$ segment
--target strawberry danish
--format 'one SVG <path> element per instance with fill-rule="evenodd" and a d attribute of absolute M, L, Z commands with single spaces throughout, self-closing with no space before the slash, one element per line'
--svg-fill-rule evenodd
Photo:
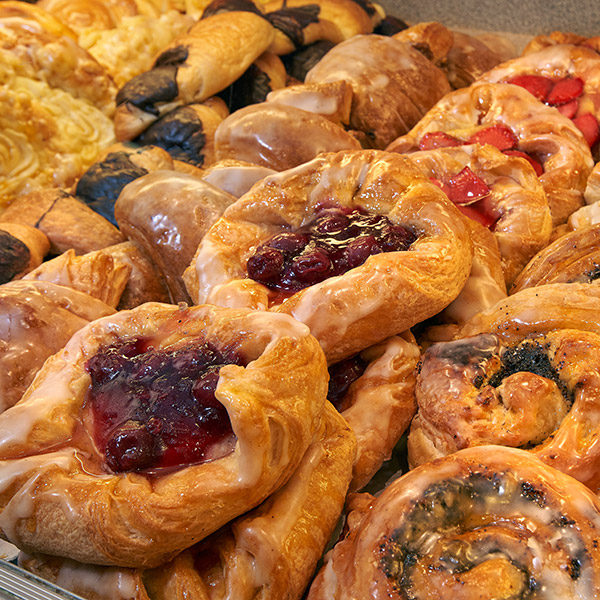
<path fill-rule="evenodd" d="M 597 316 L 588 324 L 581 318 L 593 303 L 597 303 L 600 289 L 592 284 L 550 284 L 542 287 L 525 289 L 478 316 L 464 326 L 458 339 L 430 346 L 424 354 L 416 386 L 418 413 L 412 423 L 408 441 L 409 462 L 414 466 L 469 446 L 492 444 L 526 448 L 545 462 L 578 479 L 593 489 L 598 489 L 600 457 L 596 442 L 600 431 L 596 420 L 598 391 L 600 387 L 598 353 L 600 334 Z M 541 312 L 550 299 L 558 303 L 553 311 Z M 535 319 L 531 306 L 539 299 L 539 318 Z M 565 315 L 559 326 L 552 322 L 561 312 Z M 579 304 L 582 294 L 586 298 Z"/>
<path fill-rule="evenodd" d="M 189 307 L 150 303 L 91 323 L 73 336 L 65 348 L 45 363 L 19 404 L 0 415 L 0 526 L 2 536 L 24 550 L 68 557 L 81 562 L 132 567 L 153 567 L 165 562 L 241 514 L 257 506 L 288 480 L 302 459 L 319 426 L 327 391 L 327 372 L 324 356 L 308 328 L 286 315 L 206 306 Z"/>
<path fill-rule="evenodd" d="M 350 496 L 346 535 L 328 555 L 308 594 L 308 600 L 346 600 L 368 598 L 440 600 L 455 597 L 462 600 L 534 598 L 593 599 L 600 588 L 600 550 L 598 546 L 598 529 L 600 525 L 600 503 L 596 495 L 580 483 L 522 450 L 487 446 L 468 449 L 415 469 L 389 484 L 378 497 L 362 494 Z"/>
<path fill-rule="evenodd" d="M 466 220 L 437 186 L 430 182 L 408 158 L 374 149 L 324 154 L 300 166 L 265 178 L 228 208 L 202 239 L 193 261 L 183 275 L 187 289 L 194 302 L 247 307 L 289 314 L 308 325 L 321 344 L 330 362 L 337 362 L 404 330 L 440 311 L 458 295 L 469 274 L 472 257 L 472 245 Z"/>
<path fill-rule="evenodd" d="M 530 162 L 538 175 L 546 194 L 554 225 L 564 223 L 570 214 L 583 205 L 583 194 L 588 176 L 593 168 L 593 160 L 590 149 L 581 132 L 572 121 L 550 106 L 546 106 L 521 87 L 510 84 L 483 82 L 449 93 L 430 110 L 409 133 L 390 143 L 386 150 L 404 153 L 443 147 L 471 144 L 491 144 L 506 154 L 521 157 Z"/>

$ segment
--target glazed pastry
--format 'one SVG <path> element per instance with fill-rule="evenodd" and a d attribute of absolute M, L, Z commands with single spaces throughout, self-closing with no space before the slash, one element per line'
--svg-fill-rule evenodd
<path fill-rule="evenodd" d="M 494 446 L 486 446 L 461 451 L 436 462 L 417 468 L 391 483 L 377 498 L 365 494 L 353 495 L 349 501 L 348 531 L 346 537 L 337 543 L 310 589 L 308 600 L 347 600 L 359 598 L 417 599 L 439 600 L 454 597 L 463 599 L 496 598 L 561 598 L 572 600 L 596 597 L 600 584 L 600 557 L 596 534 L 600 525 L 600 504 L 597 497 L 577 481 L 546 465 L 525 451 Z"/>
<path fill-rule="evenodd" d="M 600 136 L 600 126 L 598 122 L 600 107 L 597 91 L 600 85 L 600 56 L 593 49 L 578 45 L 562 44 L 548 47 L 537 52 L 530 53 L 501 64 L 481 77 L 482 81 L 511 83 L 522 86 L 544 103 L 555 107 L 564 115 L 572 119 L 574 123 L 581 131 L 590 147 L 594 147 Z"/>
<path fill-rule="evenodd" d="M 22 566 L 91 600 L 147 600 L 149 593 L 153 600 L 182 600 L 186 598 L 243 599 L 259 596 L 265 600 L 299 599 L 304 591 L 342 510 L 349 479 L 355 444 L 347 424 L 328 403 L 324 411 L 322 424 L 300 464 L 286 484 L 255 509 L 228 524 L 202 542 L 183 552 L 170 562 L 155 569 L 143 570 L 86 565 L 57 557 L 20 555 L 19 562 Z"/>
<path fill-rule="evenodd" d="M 492 443 L 514 447 L 525 447 L 550 465 L 578 479 L 593 489 L 599 486 L 598 467 L 600 460 L 594 441 L 598 435 L 595 417 L 598 383 L 588 375 L 597 369 L 597 348 L 600 341 L 597 322 L 587 329 L 575 325 L 576 316 L 568 315 L 561 328 L 552 328 L 541 322 L 536 323 L 532 332 L 519 318 L 532 294 L 520 298 L 526 289 L 495 305 L 493 313 L 505 315 L 506 323 L 498 331 L 492 327 L 473 335 L 463 335 L 469 324 L 465 325 L 458 340 L 429 346 L 423 357 L 416 387 L 418 413 L 412 423 L 408 441 L 409 464 L 417 465 L 466 447 Z M 563 311 L 582 312 L 582 307 L 573 305 L 576 297 L 568 293 L 568 287 L 578 284 L 562 284 L 568 294 L 559 309 Z M 556 290 L 546 291 L 560 283 L 536 288 L 539 297 L 556 295 Z M 598 292 L 590 292 L 591 301 L 597 301 Z M 510 306 L 519 306 L 513 316 Z M 510 323 L 515 327 L 508 335 Z"/>
<path fill-rule="evenodd" d="M 13 279 L 18 279 L 41 264 L 50 248 L 49 240 L 45 234 L 32 226 L 0 222 L 0 284 L 5 283 Z"/>
<path fill-rule="evenodd" d="M 409 154 L 409 158 L 422 168 L 427 176 L 437 181 L 448 196 L 463 213 L 490 229 L 495 236 L 502 259 L 502 267 L 506 284 L 509 285 L 532 257 L 547 244 L 551 233 L 552 221 L 545 192 L 534 170 L 519 156 L 507 156 L 490 145 L 471 145 L 420 151 Z"/>
<path fill-rule="evenodd" d="M 201 178 L 207 182 L 238 198 L 244 194 L 258 181 L 269 175 L 275 174 L 275 170 L 264 167 L 243 161 L 231 159 L 225 159 L 214 163 L 203 171 Z"/>
<path fill-rule="evenodd" d="M 191 104 L 173 109 L 152 124 L 137 137 L 135 142 L 144 145 L 152 145 L 162 148 L 168 152 L 174 160 L 184 162 L 200 168 L 208 166 L 216 161 L 214 146 L 214 137 L 217 127 L 229 113 L 225 104 L 220 98 L 214 97 L 203 103 Z"/>
<path fill-rule="evenodd" d="M 0 223 L 15 223 L 35 227 L 44 233 L 50 241 L 50 251 L 56 255 L 73 248 L 76 254 L 82 254 L 124 241 L 124 237 L 117 228 L 74 196 L 60 189 L 47 189 L 42 191 L 25 194 L 14 201 L 0 214 Z"/>
<path fill-rule="evenodd" d="M 345 80 L 351 84 L 354 93 L 350 121 L 351 128 L 364 132 L 373 148 L 384 148 L 397 137 L 409 131 L 421 118 L 450 88 L 445 73 L 407 44 L 392 38 L 372 34 L 356 36 L 339 44 L 330 50 L 306 75 L 305 82 L 313 84 Z"/>
<path fill-rule="evenodd" d="M 600 222 L 588 227 L 581 227 L 562 236 L 536 254 L 514 282 L 510 293 L 515 293 L 524 288 L 554 283 L 588 282 L 600 280 Z"/>
<path fill-rule="evenodd" d="M 36 4 L 29 3 L 15 0 L 5 0 L 0 5 L 0 19 L 11 22 L 17 25 L 22 24 L 29 29 L 42 29 L 52 34 L 59 36 L 67 36 L 74 40 L 78 39 L 76 33 L 59 19 Z"/>
<path fill-rule="evenodd" d="M 570 214 L 583 205 L 583 193 L 588 176 L 593 166 L 593 160 L 587 143 L 579 130 L 570 119 L 562 115 L 552 107 L 544 105 L 519 86 L 499 83 L 477 83 L 468 87 L 449 93 L 432 108 L 409 133 L 394 140 L 387 149 L 394 152 L 409 153 L 419 150 L 475 143 L 493 145 L 506 153 L 522 157 L 529 161 L 538 173 L 547 197 L 554 226 L 564 223 Z"/>
<path fill-rule="evenodd" d="M 228 206 L 235 201 L 235 197 L 202 180 L 186 174 L 160 170 L 141 177 L 125 186 L 115 205 L 115 217 L 123 234 L 139 245 L 155 264 L 168 289 L 172 302 L 190 301 L 181 276 L 190 263 L 203 236 Z"/>
<path fill-rule="evenodd" d="M 524 55 L 541 50 L 549 46 L 567 44 L 587 46 L 597 50 L 599 38 L 597 36 L 589 38 L 572 32 L 558 31 L 553 31 L 546 35 L 543 34 L 532 37 L 525 46 L 522 53 Z"/>
<path fill-rule="evenodd" d="M 117 225 L 114 215 L 114 204 L 124 186 L 149 172 L 161 169 L 173 169 L 173 161 L 167 151 L 157 146 L 148 145 L 142 148 L 118 144 L 110 147 L 103 156 L 86 170 L 79 179 L 74 189 L 74 194 L 87 205 L 114 225 Z"/>
<path fill-rule="evenodd" d="M 150 303 L 95 321 L 75 334 L 63 350 L 46 362 L 19 403 L 0 416 L 1 536 L 25 551 L 47 553 L 93 563 L 133 567 L 152 567 L 163 563 L 257 505 L 282 486 L 296 469 L 317 430 L 328 387 L 325 358 L 306 327 L 286 315 L 208 306 L 191 307 Z M 136 399 L 123 404 L 124 394 Z"/>
<path fill-rule="evenodd" d="M 233 159 L 247 162 L 279 171 L 294 167 L 313 159 L 320 153 L 347 150 L 357 150 L 361 148 L 359 141 L 350 132 L 321 115 L 298 108 L 273 102 L 251 105 L 237 111 L 225 119 L 216 129 L 214 141 L 217 160 Z"/>
<path fill-rule="evenodd" d="M 19 280 L 0 285 L 0 302 L 2 317 L 0 321 L 0 411 L 4 411 L 18 401 L 46 359 L 60 350 L 74 333 L 92 320 L 114 313 L 114 309 L 103 302 L 83 292 L 45 281 L 27 281 Z"/>
<path fill-rule="evenodd" d="M 302 47 L 287 55 L 281 57 L 286 69 L 286 71 L 292 83 L 299 83 L 304 82 L 306 75 L 310 69 L 316 65 L 328 51 L 337 44 L 325 40 L 321 40 L 307 46 Z"/>
<path fill-rule="evenodd" d="M 390 459 L 394 448 L 408 427 L 416 411 L 414 392 L 417 365 L 421 355 L 419 347 L 409 331 L 400 336 L 394 336 L 351 357 L 329 367 L 330 377 L 328 399 L 339 411 L 351 428 L 357 438 L 357 454 L 354 463 L 350 491 L 360 490 L 368 483 L 385 461 Z"/>
<path fill-rule="evenodd" d="M 212 15 L 199 21 L 186 33 L 176 38 L 157 58 L 152 69 L 130 80 L 117 94 L 117 109 L 114 121 L 115 135 L 119 141 L 134 139 L 155 120 L 175 107 L 205 100 L 222 90 L 244 73 L 247 69 L 268 47 L 274 36 L 274 29 L 264 17 L 251 12 L 234 11 Z"/>
<path fill-rule="evenodd" d="M 198 303 L 209 302 L 231 306 L 246 306 L 289 314 L 308 325 L 321 344 L 330 362 L 336 362 L 402 331 L 437 313 L 458 295 L 469 274 L 472 252 L 468 228 L 459 212 L 436 187 L 405 157 L 373 149 L 326 154 L 298 167 L 263 179 L 229 208 L 205 235 L 191 264 L 184 274 L 184 281 L 192 299 Z"/>
<path fill-rule="evenodd" d="M 453 32 L 442 24 L 437 22 L 422 22 L 406 28 L 393 35 L 394 38 L 410 45 L 439 67 L 443 68 L 445 66 L 448 53 L 452 47 L 453 43 Z"/>
<path fill-rule="evenodd" d="M 116 261 L 110 253 L 101 250 L 78 257 L 72 248 L 56 258 L 47 261 L 23 277 L 24 280 L 39 280 L 48 281 L 81 291 L 101 300 L 106 304 L 114 308 L 118 305 L 122 294 L 127 284 L 131 268 L 127 263 Z"/>

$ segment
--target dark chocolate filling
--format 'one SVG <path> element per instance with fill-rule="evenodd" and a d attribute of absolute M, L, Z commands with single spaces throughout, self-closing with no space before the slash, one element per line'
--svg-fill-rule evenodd
<path fill-rule="evenodd" d="M 0 230 L 0 285 L 11 280 L 18 274 L 25 270 L 29 263 L 31 256 L 30 251 L 26 244 L 19 239 L 7 232 Z"/>

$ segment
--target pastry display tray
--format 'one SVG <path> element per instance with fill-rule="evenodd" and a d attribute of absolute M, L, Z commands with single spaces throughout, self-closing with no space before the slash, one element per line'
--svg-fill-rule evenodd
<path fill-rule="evenodd" d="M 596 0 L 561 1 L 549 3 L 544 0 L 515 1 L 511 0 L 462 0 L 458 2 L 447 0 L 435 2 L 419 0 L 378 0 L 388 13 L 401 19 L 410 24 L 429 21 L 437 21 L 450 28 L 474 34 L 492 32 L 505 35 L 519 51 L 532 36 L 549 33 L 556 30 L 574 32 L 588 37 L 600 35 L 600 11 Z M 0 600 L 84 600 L 79 596 L 74 595 L 27 572 L 16 565 L 17 549 L 5 542 L 0 542 Z M 376 486 L 385 487 L 397 465 L 386 464 L 374 479 L 368 491 L 376 493 Z"/>

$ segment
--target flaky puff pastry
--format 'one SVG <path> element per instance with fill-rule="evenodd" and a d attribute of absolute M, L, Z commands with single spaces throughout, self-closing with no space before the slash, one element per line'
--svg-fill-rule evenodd
<path fill-rule="evenodd" d="M 308 584 L 323 550 L 333 531 L 343 507 L 355 449 L 354 436 L 343 419 L 328 402 L 324 409 L 322 422 L 302 460 L 286 484 L 261 504 L 196 545 L 180 554 L 167 564 L 147 570 L 88 565 L 61 558 L 44 555 L 29 556 L 21 553 L 18 564 L 33 572 L 91 600 L 145 600 L 149 596 L 154 600 L 182 600 L 192 597 L 197 600 L 234 598 L 240 600 L 256 598 L 276 600 L 300 598 Z"/>
<path fill-rule="evenodd" d="M 18 279 L 41 264 L 50 248 L 50 242 L 44 233 L 32 226 L 14 223 L 0 222 L 0 282 L 4 283 L 12 279 Z"/>
<path fill-rule="evenodd" d="M 313 439 L 328 390 L 325 358 L 308 328 L 287 316 L 210 306 L 186 307 L 151 303 L 95 321 L 72 337 L 65 349 L 48 360 L 20 402 L 0 418 L 1 441 L 0 448 L 0 524 L 2 535 L 27 552 L 41 552 L 99 564 L 144 567 L 158 566 L 213 532 L 233 518 L 258 505 L 288 480 Z M 105 454 L 93 444 L 94 428 L 89 398 L 91 382 L 85 363 L 109 344 L 143 338 L 159 351 L 184 348 L 186 344 L 208 343 L 235 351 L 248 361 L 246 366 L 230 365 L 221 366 L 214 398 L 226 408 L 232 429 L 226 441 L 235 446 L 206 462 L 145 473 L 141 471 L 110 471 Z"/>
<path fill-rule="evenodd" d="M 388 146 L 386 150 L 404 153 L 416 152 L 424 135 L 436 132 L 443 132 L 465 142 L 479 131 L 497 125 L 508 128 L 516 138 L 516 149 L 535 157 L 543 166 L 543 174 L 539 177 L 547 197 L 554 225 L 565 222 L 570 214 L 582 206 L 586 180 L 593 166 L 593 159 L 588 145 L 580 131 L 570 120 L 555 109 L 540 102 L 524 89 L 511 84 L 482 82 L 449 93 L 432 108 L 409 133 L 396 139 Z"/>
<path fill-rule="evenodd" d="M 483 145 L 471 145 L 414 152 L 408 156 L 430 176 L 445 185 L 452 180 L 466 167 L 488 187 L 488 193 L 478 202 L 470 205 L 470 209 L 483 210 L 494 221 L 490 226 L 497 241 L 502 258 L 502 266 L 506 283 L 510 284 L 531 258 L 548 243 L 551 234 L 552 220 L 545 192 L 532 167 L 522 158 L 515 156 L 507 156 L 489 144 Z"/>
<path fill-rule="evenodd" d="M 251 12 L 241 11 L 214 14 L 199 21 L 165 48 L 154 62 L 153 68 L 130 80 L 118 93 L 114 125 L 116 138 L 120 141 L 133 139 L 160 116 L 177 106 L 203 101 L 221 91 L 243 74 L 246 70 L 268 47 L 274 36 L 274 29 L 264 17 Z"/>
<path fill-rule="evenodd" d="M 349 501 L 348 534 L 333 549 L 309 590 L 308 600 L 349 600 L 357 598 L 415 599 L 444 600 L 454 597 L 466 600 L 486 598 L 532 598 L 597 599 L 600 586 L 600 556 L 597 537 L 600 524 L 600 503 L 594 494 L 574 479 L 548 466 L 524 450 L 486 446 L 462 451 L 414 470 L 394 481 L 376 498 L 367 494 L 353 495 Z"/>
<path fill-rule="evenodd" d="M 4 411 L 19 400 L 46 359 L 60 350 L 75 332 L 94 320 L 114 313 L 114 308 L 84 292 L 47 281 L 27 281 L 20 280 L 7 283 L 0 287 L 0 411 Z"/>
<path fill-rule="evenodd" d="M 335 46 L 306 74 L 305 82 L 312 84 L 347 80 L 353 89 L 353 96 L 350 120 L 351 128 L 364 132 L 373 148 L 384 148 L 398 136 L 408 132 L 423 116 L 450 88 L 445 73 L 411 46 L 393 38 L 372 34 L 356 36 Z"/>
<path fill-rule="evenodd" d="M 402 331 L 438 312 L 458 295 L 469 273 L 472 255 L 472 245 L 464 218 L 440 190 L 423 175 L 406 157 L 374 149 L 326 154 L 300 166 L 263 179 L 229 208 L 205 235 L 190 266 L 183 275 L 186 287 L 195 303 L 209 302 L 231 306 L 245 306 L 289 314 L 308 325 L 321 344 L 330 362 L 336 362 Z M 365 209 L 369 213 L 385 215 L 392 223 L 410 228 L 418 237 L 409 250 L 372 255 L 360 266 L 299 291 L 282 301 L 266 286 L 247 277 L 246 262 L 258 245 L 277 233 L 293 230 L 312 222 L 323 205 Z"/>
<path fill-rule="evenodd" d="M 501 302 L 491 311 L 503 324 L 496 326 L 494 322 L 484 329 L 470 335 L 461 334 L 474 328 L 468 322 L 456 340 L 431 346 L 424 354 L 416 387 L 418 413 L 412 423 L 408 441 L 409 463 L 415 466 L 462 448 L 490 443 L 516 447 L 526 447 L 548 464 L 578 479 L 593 489 L 599 486 L 598 468 L 600 461 L 596 441 L 600 433 L 596 422 L 598 389 L 598 346 L 600 342 L 597 319 L 587 326 L 580 317 L 599 296 L 598 287 L 588 284 L 552 284 L 535 288 L 536 294 L 531 294 L 532 288 L 525 289 Z M 527 321 L 531 316 L 531 299 L 554 297 L 562 291 L 560 306 L 545 313 L 533 327 Z M 567 313 L 560 327 L 545 321 L 561 311 Z M 579 294 L 588 293 L 581 306 L 577 304 Z M 577 286 L 573 295 L 569 294 L 569 286 Z"/>

